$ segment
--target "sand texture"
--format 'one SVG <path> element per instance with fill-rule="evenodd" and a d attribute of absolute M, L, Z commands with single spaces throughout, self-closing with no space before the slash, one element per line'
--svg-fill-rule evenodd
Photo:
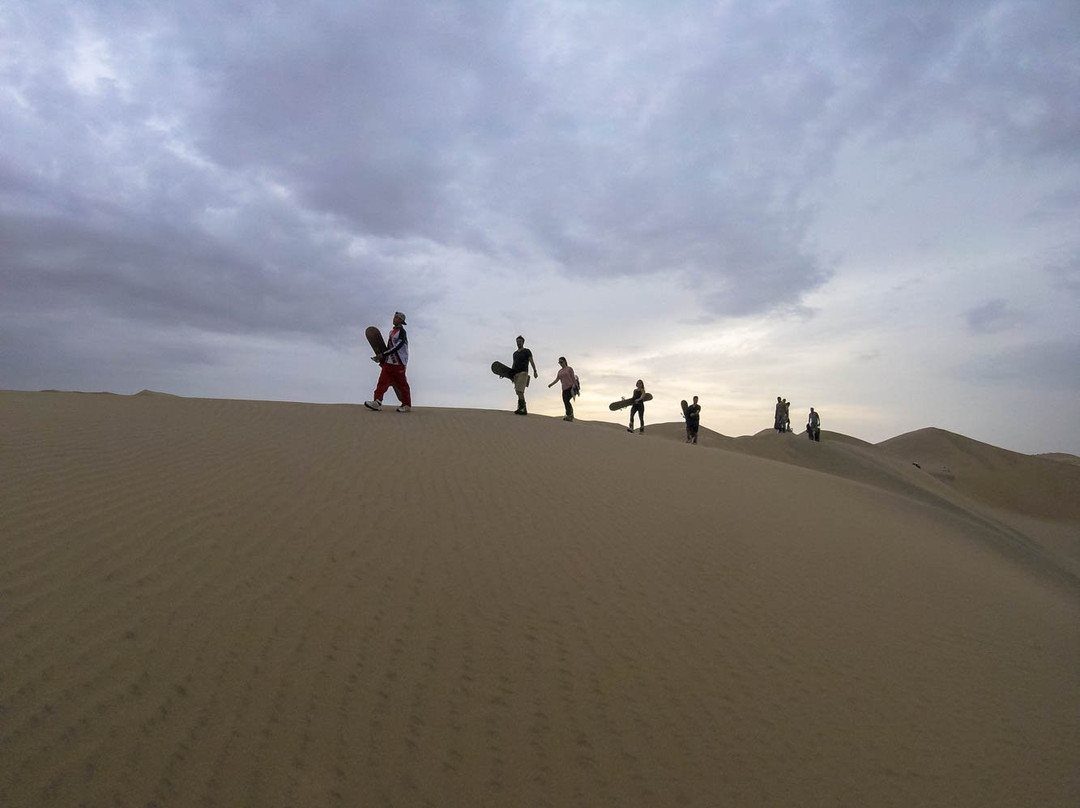
<path fill-rule="evenodd" d="M 406 415 L 354 406 L 187 399 L 172 396 L 4 392 L 0 394 L 0 807 L 77 806 L 950 806 L 1080 806 L 1080 466 L 1066 458 L 1018 455 L 932 428 L 873 445 L 852 438 L 764 434 L 736 440 L 702 430 L 702 446 L 685 446 L 679 424 L 660 424 L 637 436 L 610 425 L 488 411 L 419 408 Z"/>

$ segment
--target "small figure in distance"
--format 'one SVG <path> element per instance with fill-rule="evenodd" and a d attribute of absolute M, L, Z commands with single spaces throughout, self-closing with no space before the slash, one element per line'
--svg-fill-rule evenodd
<path fill-rule="evenodd" d="M 785 416 L 784 401 L 781 396 L 777 396 L 777 402 L 775 407 L 774 420 L 774 427 L 778 433 L 783 433 L 784 429 L 784 418 Z"/>
<path fill-rule="evenodd" d="M 514 414 L 528 415 L 524 393 L 530 382 L 528 370 L 531 364 L 534 378 L 538 378 L 538 374 L 531 350 L 524 347 L 525 338 L 519 335 L 516 339 L 517 349 L 513 355 L 511 370 L 513 375 L 514 388 L 518 398 L 518 406 Z"/>
<path fill-rule="evenodd" d="M 813 407 L 811 407 L 808 415 L 807 432 L 808 436 L 811 441 L 820 441 L 820 417 Z"/>
<path fill-rule="evenodd" d="M 697 444 L 701 408 L 698 402 L 698 396 L 693 396 L 693 401 L 687 408 L 686 421 L 687 443 Z"/>
<path fill-rule="evenodd" d="M 405 329 L 406 315 L 399 311 L 394 314 L 392 327 L 387 340 L 387 350 L 380 355 L 372 358 L 380 364 L 380 373 L 373 396 L 373 400 L 364 402 L 364 406 L 373 410 L 380 410 L 382 406 L 382 399 L 388 389 L 392 387 L 400 402 L 397 412 L 406 413 L 411 411 L 411 391 L 406 375 L 406 368 L 409 357 L 408 337 Z"/>
<path fill-rule="evenodd" d="M 560 382 L 565 412 L 564 421 L 573 422 L 574 418 L 574 413 L 572 402 L 575 392 L 577 381 L 573 368 L 568 365 L 565 357 L 559 357 L 558 361 L 560 368 L 555 378 L 548 386 L 549 388 Z"/>
<path fill-rule="evenodd" d="M 638 415 L 640 424 L 639 433 L 644 433 L 644 420 L 645 402 L 641 399 L 645 394 L 645 387 L 643 381 L 639 379 L 632 394 L 632 402 L 630 410 L 629 426 L 627 431 L 632 433 L 635 413 Z"/>
<path fill-rule="evenodd" d="M 781 431 L 791 433 L 790 412 L 790 401 L 783 399 L 784 413 L 784 429 Z"/>

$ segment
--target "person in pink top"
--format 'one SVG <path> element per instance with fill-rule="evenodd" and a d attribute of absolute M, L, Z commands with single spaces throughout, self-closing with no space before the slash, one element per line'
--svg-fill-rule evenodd
<path fill-rule="evenodd" d="M 563 421 L 573 422 L 574 418 L 574 413 L 572 402 L 577 384 L 577 379 L 573 369 L 568 365 L 565 357 L 559 357 L 558 361 L 560 366 L 555 378 L 548 386 L 549 388 L 560 382 L 562 386 L 562 396 L 566 413 Z"/>

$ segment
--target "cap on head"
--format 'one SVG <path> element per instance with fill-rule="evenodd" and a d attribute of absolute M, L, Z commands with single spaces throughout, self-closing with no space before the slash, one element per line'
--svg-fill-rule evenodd
<path fill-rule="evenodd" d="M 402 324 L 406 324 L 406 317 L 403 312 L 397 311 L 394 316 L 396 320 L 396 318 L 401 318 Z"/>

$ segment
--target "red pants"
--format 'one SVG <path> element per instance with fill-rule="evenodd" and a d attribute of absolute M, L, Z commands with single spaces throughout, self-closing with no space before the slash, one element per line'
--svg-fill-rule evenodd
<path fill-rule="evenodd" d="M 381 402 L 387 390 L 392 387 L 401 404 L 411 407 L 411 391 L 406 376 L 406 370 L 405 366 L 398 364 L 383 363 L 381 367 L 380 375 L 374 393 L 374 399 Z"/>

